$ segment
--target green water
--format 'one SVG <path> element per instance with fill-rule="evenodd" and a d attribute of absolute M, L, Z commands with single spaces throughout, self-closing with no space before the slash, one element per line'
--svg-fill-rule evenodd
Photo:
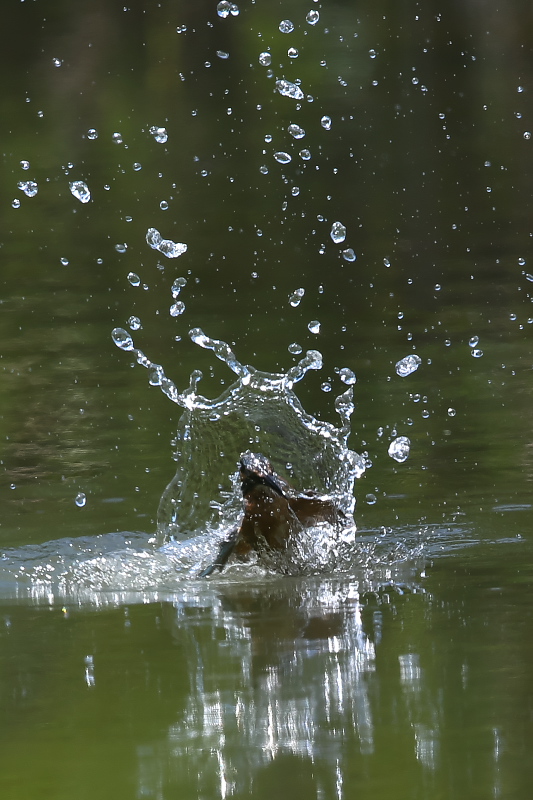
<path fill-rule="evenodd" d="M 533 183 L 531 9 L 519 1 L 476 8 L 467 4 L 240 2 L 240 15 L 219 19 L 215 3 L 63 3 L 9 3 L 9 23 L 1 26 L 0 153 L 0 496 L 0 792 L 11 800 L 79 798 L 270 798 L 275 791 L 319 798 L 530 798 L 532 775 L 531 619 L 533 438 L 532 427 L 531 187 Z M 171 442 L 181 413 L 110 340 L 113 327 L 127 327 L 131 314 L 142 320 L 134 340 L 183 390 L 193 369 L 203 370 L 202 393 L 213 398 L 233 380 L 227 368 L 188 339 L 193 326 L 232 345 L 240 361 L 268 371 L 286 371 L 300 358 L 286 349 L 293 342 L 322 351 L 325 366 L 295 387 L 307 412 L 334 423 L 333 397 L 345 388 L 334 369 L 348 367 L 357 374 L 350 446 L 374 462 L 356 488 L 361 565 L 348 573 L 304 578 L 231 573 L 214 581 L 176 580 L 171 553 L 158 553 L 151 581 L 141 569 L 162 493 L 175 472 Z M 74 588 L 24 580 L 24 572 L 73 561 L 83 562 Z M 151 250 L 144 239 L 149 226 L 189 248 L 173 261 Z M 307 98 L 300 104 L 273 91 L 275 78 L 299 79 Z M 386 454 L 395 434 L 411 438 L 411 457 L 400 465 Z M 174 278 L 187 277 L 182 316 L 169 316 Z M 423 361 L 416 373 L 400 379 L 393 365 L 415 351 Z M 73 180 L 86 180 L 93 200 L 83 205 L 68 190 Z M 334 245 L 329 232 L 336 219 L 347 227 L 346 242 Z M 28 198 L 16 184 L 36 180 L 38 195 Z M 166 126 L 169 141 L 156 143 L 149 127 Z M 291 122 L 304 127 L 306 136 L 295 141 L 286 130 Z M 265 50 L 272 53 L 272 78 L 257 58 Z M 296 309 L 287 297 L 300 286 L 307 291 Z M 277 30 L 283 18 L 296 24 L 291 35 Z M 321 11 L 316 26 L 304 21 L 309 9 Z M 291 163 L 278 163 L 273 152 L 289 152 Z M 354 248 L 356 261 L 344 260 L 344 248 Z M 321 323 L 319 335 L 307 330 L 312 319 Z M 139 288 L 127 281 L 130 271 L 140 276 Z M 106 589 L 103 569 L 115 569 Z"/>

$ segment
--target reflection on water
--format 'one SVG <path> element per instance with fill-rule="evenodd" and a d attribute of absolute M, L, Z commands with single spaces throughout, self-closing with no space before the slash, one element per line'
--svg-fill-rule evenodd
<path fill-rule="evenodd" d="M 226 587 L 215 596 L 183 595 L 168 609 L 167 622 L 187 658 L 188 696 L 184 709 L 171 727 L 157 754 L 141 757 L 140 775 L 158 775 L 163 782 L 169 751 L 177 769 L 186 762 L 189 773 L 198 776 L 198 795 L 214 797 L 240 796 L 275 774 L 278 761 L 283 774 L 293 768 L 308 784 L 309 796 L 342 798 L 344 778 L 357 754 L 371 758 L 380 747 L 381 707 L 379 700 L 381 678 L 377 672 L 376 648 L 381 642 L 384 606 L 390 612 L 403 591 L 422 591 L 415 583 L 396 589 L 384 573 L 369 580 L 274 583 L 266 586 Z M 438 757 L 438 712 L 429 701 L 418 654 L 406 653 L 399 655 L 400 685 L 395 716 L 403 719 L 403 735 L 410 737 L 412 758 L 431 771 Z M 139 796 L 157 796 L 158 787 L 149 783 L 139 786 Z M 154 758 L 161 761 L 156 770 L 147 763 Z"/>

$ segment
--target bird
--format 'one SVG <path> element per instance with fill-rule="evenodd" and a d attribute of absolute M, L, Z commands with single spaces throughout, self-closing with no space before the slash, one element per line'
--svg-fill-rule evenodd
<path fill-rule="evenodd" d="M 344 514 L 330 499 L 310 490 L 298 492 L 283 478 L 275 473 L 270 462 L 263 454 L 248 451 L 240 455 L 239 466 L 244 512 L 240 525 L 232 530 L 227 538 L 221 544 L 215 561 L 200 573 L 199 577 L 209 577 L 215 570 L 222 571 L 232 553 L 241 558 L 253 551 L 268 549 L 281 551 L 286 548 L 289 541 L 304 529 L 322 522 L 337 524 L 344 519 Z"/>

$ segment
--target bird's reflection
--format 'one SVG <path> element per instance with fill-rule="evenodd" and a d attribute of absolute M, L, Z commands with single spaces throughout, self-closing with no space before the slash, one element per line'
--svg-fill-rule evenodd
<path fill-rule="evenodd" d="M 179 719 L 169 729 L 169 744 L 177 765 L 185 763 L 197 776 L 199 796 L 224 797 L 248 795 L 253 787 L 274 785 L 286 791 L 287 783 L 295 782 L 295 791 L 305 783 L 307 797 L 343 797 L 344 772 L 353 758 L 373 755 L 376 745 L 376 724 L 381 725 L 376 668 L 376 648 L 380 640 L 382 608 L 389 612 L 402 599 L 393 588 L 368 593 L 357 581 L 307 580 L 268 581 L 261 586 L 226 584 L 208 604 L 199 595 L 184 597 L 167 611 L 175 640 L 188 655 L 189 695 Z M 418 681 L 415 660 L 400 662 L 400 691 L 408 694 L 415 723 L 417 710 L 413 697 Z M 421 718 L 412 741 L 412 757 L 429 766 L 434 754 Z"/>

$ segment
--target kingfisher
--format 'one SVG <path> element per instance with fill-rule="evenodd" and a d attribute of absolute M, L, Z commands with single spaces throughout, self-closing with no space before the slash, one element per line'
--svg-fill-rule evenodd
<path fill-rule="evenodd" d="M 240 525 L 231 531 L 227 539 L 222 542 L 215 562 L 201 572 L 198 577 L 207 577 L 217 570 L 222 571 L 232 553 L 241 558 L 253 551 L 260 551 L 265 549 L 284 550 L 290 539 L 298 535 L 304 528 L 311 527 L 321 522 L 337 524 L 344 519 L 344 515 L 329 498 L 321 496 L 313 491 L 298 492 L 284 479 L 275 473 L 270 462 L 264 455 L 247 451 L 240 456 L 239 469 L 243 499 L 244 513 Z"/>

